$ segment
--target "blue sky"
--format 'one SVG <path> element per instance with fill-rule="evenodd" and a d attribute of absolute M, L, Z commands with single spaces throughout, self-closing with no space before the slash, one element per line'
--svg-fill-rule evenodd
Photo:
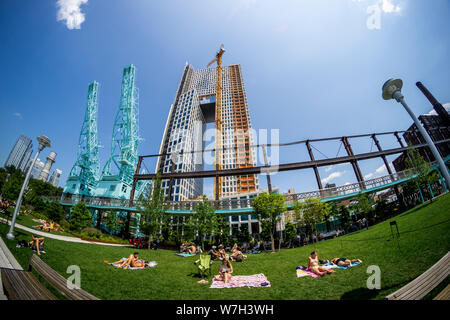
<path fill-rule="evenodd" d="M 406 129 L 412 123 L 406 112 L 395 102 L 381 100 L 381 86 L 390 76 L 403 78 L 406 99 L 416 114 L 428 113 L 432 107 L 415 86 L 415 81 L 422 81 L 442 103 L 450 102 L 449 72 L 450 40 L 450 2 L 445 0 L 328 0 L 300 1 L 230 0 L 226 1 L 62 0 L 63 5 L 80 4 L 80 11 L 62 11 L 58 22 L 56 0 L 2 0 L 0 4 L 0 29 L 2 70 L 0 74 L 0 102 L 1 118 L 0 163 L 3 164 L 18 136 L 22 134 L 33 138 L 44 133 L 52 140 L 52 148 L 43 152 L 41 160 L 52 150 L 58 153 L 54 167 L 63 169 L 62 186 L 75 160 L 79 133 L 85 109 L 88 84 L 95 79 L 100 83 L 98 121 L 101 167 L 109 154 L 113 121 L 119 102 L 122 67 L 133 63 L 137 69 L 137 85 L 140 90 L 140 135 L 144 140 L 140 146 L 140 154 L 156 153 L 159 148 L 164 126 L 185 62 L 189 61 L 196 69 L 205 67 L 221 43 L 225 43 L 224 65 L 238 63 L 242 65 L 252 123 L 255 129 L 279 129 L 280 142 L 311 138 L 317 138 Z M 297 192 L 317 189 L 312 170 L 276 174 L 271 181 L 283 191 L 293 186 Z M 339 185 L 356 181 L 350 165 L 319 169 L 322 178 Z M 280 152 L 280 163 L 308 160 L 304 147 L 293 147 Z M 364 176 L 384 175 L 380 158 L 359 163 Z M 372 5 L 380 9 L 379 29 L 368 29 L 367 21 L 371 15 L 366 11 Z M 330 158 L 336 155 L 340 144 L 323 143 L 313 145 Z M 356 152 L 370 151 L 371 141 L 367 139 L 351 142 Z M 395 139 L 380 139 L 384 148 L 397 147 Z M 260 176 L 261 185 L 265 187 L 265 178 Z M 316 158 L 324 158 L 316 150 Z M 207 193 L 212 191 L 208 184 Z"/>

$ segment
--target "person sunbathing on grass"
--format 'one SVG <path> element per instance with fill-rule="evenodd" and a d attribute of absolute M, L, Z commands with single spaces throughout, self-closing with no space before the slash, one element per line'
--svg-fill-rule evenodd
<path fill-rule="evenodd" d="M 40 254 L 40 252 L 43 251 L 44 246 L 44 242 L 45 240 L 42 236 L 42 238 L 35 237 L 33 234 L 32 239 L 28 244 L 31 249 L 36 251 L 39 256 Z"/>
<path fill-rule="evenodd" d="M 227 284 L 230 280 L 231 281 L 233 270 L 233 268 L 228 258 L 224 258 L 219 266 L 219 275 L 215 276 L 215 280 L 219 281 L 223 281 Z"/>
<path fill-rule="evenodd" d="M 127 269 L 130 267 L 144 267 L 148 265 L 148 263 L 144 263 L 138 259 L 138 252 L 136 252 L 132 254 L 126 259 L 124 260 L 120 260 L 112 263 L 112 265 L 119 265 L 116 267 L 120 268 Z"/>
<path fill-rule="evenodd" d="M 313 251 L 308 259 L 308 269 L 315 274 L 320 275 L 318 276 L 323 276 L 323 275 L 332 273 L 333 271 L 330 270 L 322 267 L 319 265 L 319 261 L 317 253 L 317 251 Z"/>
<path fill-rule="evenodd" d="M 334 264 L 332 265 L 344 266 L 348 266 L 352 267 L 353 265 L 351 264 L 357 262 L 361 264 L 362 262 L 363 261 L 359 259 L 355 259 L 351 260 L 346 258 L 334 258 L 330 260 L 330 263 Z"/>

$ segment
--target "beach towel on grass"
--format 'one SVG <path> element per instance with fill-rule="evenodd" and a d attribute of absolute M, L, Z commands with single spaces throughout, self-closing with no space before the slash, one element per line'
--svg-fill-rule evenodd
<path fill-rule="evenodd" d="M 127 269 L 131 270 L 135 270 L 148 268 L 153 267 L 157 265 L 157 262 L 153 261 L 149 262 L 148 266 L 144 267 L 133 267 L 129 266 Z M 115 267 L 119 267 L 119 264 L 115 264 L 109 263 L 111 265 Z M 123 261 L 128 260 L 125 258 L 120 259 Z M 141 260 L 140 262 L 142 262 Z"/>
<path fill-rule="evenodd" d="M 296 270 L 297 278 L 305 277 L 310 276 L 314 278 L 316 278 L 320 276 L 310 271 L 310 268 L 308 268 L 302 265 L 302 266 L 297 267 Z M 326 266 L 320 266 L 327 269 L 331 269 L 335 267 L 332 266 L 330 266 L 324 267 Z M 330 271 L 334 272 L 334 270 L 332 270 Z"/>
<path fill-rule="evenodd" d="M 337 266 L 337 268 L 342 269 L 348 269 L 352 267 L 348 266 Z M 351 264 L 353 265 L 351 266 L 355 266 L 361 264 L 358 262 L 356 262 Z"/>
<path fill-rule="evenodd" d="M 226 283 L 226 285 L 224 281 L 218 281 L 214 279 L 210 287 L 211 288 L 225 288 L 248 287 L 271 287 L 270 283 L 264 274 L 254 274 L 256 275 L 242 276 L 232 276 L 230 282 Z"/>
<path fill-rule="evenodd" d="M 175 254 L 176 256 L 183 257 L 188 257 L 195 256 L 195 254 L 183 253 L 179 253 Z"/>

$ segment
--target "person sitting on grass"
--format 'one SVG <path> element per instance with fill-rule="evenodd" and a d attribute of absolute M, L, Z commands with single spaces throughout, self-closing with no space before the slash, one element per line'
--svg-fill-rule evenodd
<path fill-rule="evenodd" d="M 188 242 L 187 241 L 183 242 L 180 246 L 180 253 L 187 252 L 188 244 Z"/>
<path fill-rule="evenodd" d="M 227 284 L 230 280 L 231 281 L 233 270 L 233 268 L 228 258 L 224 258 L 219 266 L 219 275 L 215 276 L 215 280 L 219 281 L 223 281 Z"/>
<path fill-rule="evenodd" d="M 246 256 L 242 254 L 242 249 L 238 247 L 236 248 L 235 248 L 230 258 L 232 261 L 241 262 Z"/>
<path fill-rule="evenodd" d="M 315 274 L 320 275 L 318 276 L 323 276 L 323 275 L 332 273 L 333 271 L 330 270 L 322 267 L 319 265 L 319 261 L 317 253 L 317 251 L 313 251 L 308 259 L 308 269 Z"/>
<path fill-rule="evenodd" d="M 130 267 L 145 267 L 149 264 L 147 263 L 145 263 L 139 260 L 138 256 L 138 252 L 136 252 L 132 254 L 126 259 L 124 260 L 120 260 L 112 263 L 112 265 L 118 265 L 118 268 L 128 269 Z"/>
<path fill-rule="evenodd" d="M 187 247 L 187 252 L 190 254 L 196 254 L 197 252 L 197 248 L 195 244 L 196 243 L 191 243 L 191 245 Z"/>
<path fill-rule="evenodd" d="M 221 258 L 220 257 L 220 253 L 216 250 L 216 246 L 212 246 L 212 247 L 208 253 L 211 257 L 212 260 L 217 259 Z"/>
<path fill-rule="evenodd" d="M 30 248 L 35 251 L 36 251 L 39 256 L 41 252 L 44 252 L 44 244 L 45 240 L 44 237 L 40 238 L 33 235 L 32 236 L 32 240 L 28 243 Z"/>
<path fill-rule="evenodd" d="M 359 259 L 355 259 L 351 260 L 346 258 L 334 258 L 330 260 L 330 263 L 334 265 L 343 266 L 343 267 L 348 266 L 352 267 L 353 265 L 351 264 L 357 262 L 361 264 L 362 262 L 363 261 Z"/>
<path fill-rule="evenodd" d="M 225 250 L 223 245 L 221 245 L 223 244 L 219 245 L 218 249 L 219 257 L 220 260 L 227 258 L 228 256 Z"/>

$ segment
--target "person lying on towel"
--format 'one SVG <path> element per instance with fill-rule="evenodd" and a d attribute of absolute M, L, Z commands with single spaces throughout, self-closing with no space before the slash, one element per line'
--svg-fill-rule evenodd
<path fill-rule="evenodd" d="M 223 281 L 227 284 L 230 280 L 231 281 L 233 270 L 233 268 L 228 258 L 224 258 L 219 266 L 219 275 L 215 276 L 215 280 L 219 281 Z"/>
<path fill-rule="evenodd" d="M 40 238 L 33 235 L 32 238 L 32 239 L 28 244 L 31 249 L 36 251 L 39 256 L 40 254 L 41 253 L 39 252 L 44 251 L 44 241 L 45 241 L 44 237 Z"/>
<path fill-rule="evenodd" d="M 136 252 L 132 254 L 131 253 L 127 260 L 121 260 L 111 263 L 114 265 L 118 265 L 119 268 L 127 269 L 130 267 L 145 267 L 149 264 L 148 263 L 144 263 L 138 259 L 138 252 Z"/>
<path fill-rule="evenodd" d="M 233 261 L 240 262 L 245 258 L 247 258 L 247 256 L 243 255 L 242 251 L 242 249 L 238 247 L 231 252 L 233 252 L 230 258 Z"/>
<path fill-rule="evenodd" d="M 359 259 L 355 259 L 351 260 L 346 258 L 334 258 L 330 260 L 330 264 L 331 263 L 335 265 L 342 266 L 348 266 L 352 267 L 352 263 L 353 263 L 357 262 L 361 264 L 362 262 L 363 261 Z"/>
<path fill-rule="evenodd" d="M 315 274 L 320 275 L 318 276 L 323 276 L 323 275 L 332 273 L 333 271 L 330 270 L 322 267 L 319 265 L 319 261 L 317 253 L 317 251 L 313 251 L 308 259 L 308 269 Z"/>

